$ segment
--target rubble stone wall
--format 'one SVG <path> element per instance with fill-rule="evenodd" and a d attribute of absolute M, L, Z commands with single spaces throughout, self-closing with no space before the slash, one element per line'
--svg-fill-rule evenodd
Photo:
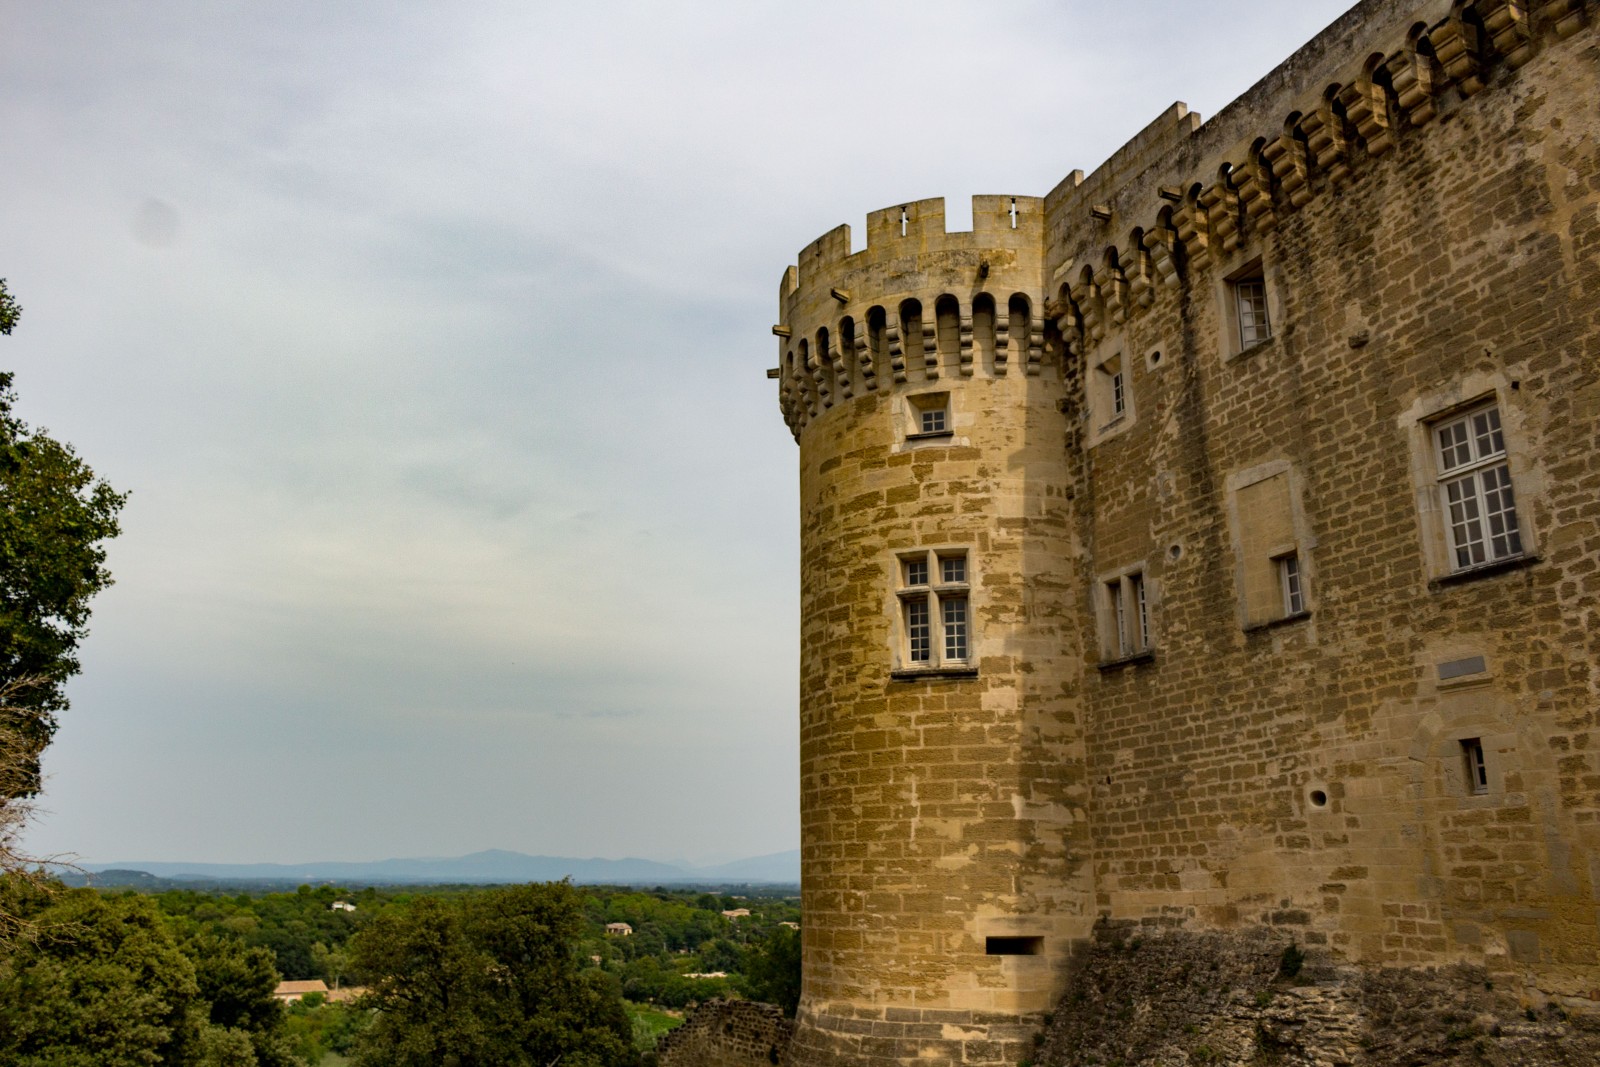
<path fill-rule="evenodd" d="M 1480 968 L 1460 964 L 1439 969 L 1360 968 L 1333 962 L 1324 950 L 1305 952 L 1281 930 L 1199 934 L 1127 924 L 1104 927 L 1070 993 L 1059 1006 L 1031 1056 L 1037 1067 L 1212 1065 L 1219 1067 L 1397 1067 L 1455 1063 L 1502 1067 L 1586 1067 L 1600 1061 L 1600 1004 L 1556 1001 L 1498 982 Z"/>
<path fill-rule="evenodd" d="M 775 1005 L 737 1000 L 713 1000 L 699 1006 L 681 1026 L 671 1031 L 660 1040 L 655 1051 L 657 1067 L 769 1067 L 786 1064 L 793 1026 Z"/>

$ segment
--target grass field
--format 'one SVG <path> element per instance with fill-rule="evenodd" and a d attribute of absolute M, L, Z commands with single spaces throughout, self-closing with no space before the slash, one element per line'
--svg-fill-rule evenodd
<path fill-rule="evenodd" d="M 656 1043 L 661 1036 L 684 1022 L 682 1015 L 668 1012 L 646 1005 L 624 1002 L 633 1025 L 633 1033 L 636 1046 L 642 1051 L 648 1051 L 654 1048 Z"/>

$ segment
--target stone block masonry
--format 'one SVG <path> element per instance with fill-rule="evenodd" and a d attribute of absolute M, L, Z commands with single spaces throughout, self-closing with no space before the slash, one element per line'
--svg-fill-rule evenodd
<path fill-rule="evenodd" d="M 946 233 L 941 200 L 875 211 L 859 253 L 842 226 L 810 245 L 780 283 L 779 405 L 800 446 L 802 619 L 800 667 L 804 989 L 791 1057 L 797 1067 L 1019 1063 L 1105 923 L 1285 939 L 1360 973 L 1476 967 L 1497 990 L 1581 1014 L 1600 988 L 1600 95 L 1600 1 L 1365 0 L 1208 122 L 1175 105 L 1090 176 L 1075 172 L 1045 197 L 978 196 L 972 233 Z"/>

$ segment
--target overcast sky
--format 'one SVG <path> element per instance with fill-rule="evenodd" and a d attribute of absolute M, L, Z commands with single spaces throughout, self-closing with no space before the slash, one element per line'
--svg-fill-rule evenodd
<path fill-rule="evenodd" d="M 26 310 L 14 336 L 0 339 L 0 366 L 16 370 L 22 416 L 64 438 L 129 499 L 68 711 L 46 759 L 47 789 L 29 847 L 89 860 L 296 861 L 454 855 L 491 847 L 557 855 L 719 860 L 798 847 L 796 453 L 763 370 L 776 362 L 776 293 L 782 269 L 819 233 L 907 199 L 947 196 L 952 229 L 969 225 L 971 194 L 1043 194 L 1075 166 L 1089 171 L 1176 99 L 1211 115 L 1343 11 L 1344 0 L 1198 2 L 458 3 L 0 0 L 0 271 Z"/>

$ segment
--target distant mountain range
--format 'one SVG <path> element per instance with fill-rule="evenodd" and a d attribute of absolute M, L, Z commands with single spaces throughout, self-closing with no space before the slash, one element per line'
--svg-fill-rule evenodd
<path fill-rule="evenodd" d="M 493 849 L 453 858 L 393 859 L 370 862 L 327 861 L 298 864 L 236 864 L 122 861 L 104 864 L 81 864 L 90 873 L 116 872 L 122 885 L 138 871 L 167 881 L 337 882 L 347 884 L 413 884 L 508 883 L 570 879 L 579 884 L 646 885 L 719 884 L 753 884 L 798 885 L 801 874 L 798 849 L 706 867 L 694 867 L 633 858 L 616 860 L 538 856 Z"/>

